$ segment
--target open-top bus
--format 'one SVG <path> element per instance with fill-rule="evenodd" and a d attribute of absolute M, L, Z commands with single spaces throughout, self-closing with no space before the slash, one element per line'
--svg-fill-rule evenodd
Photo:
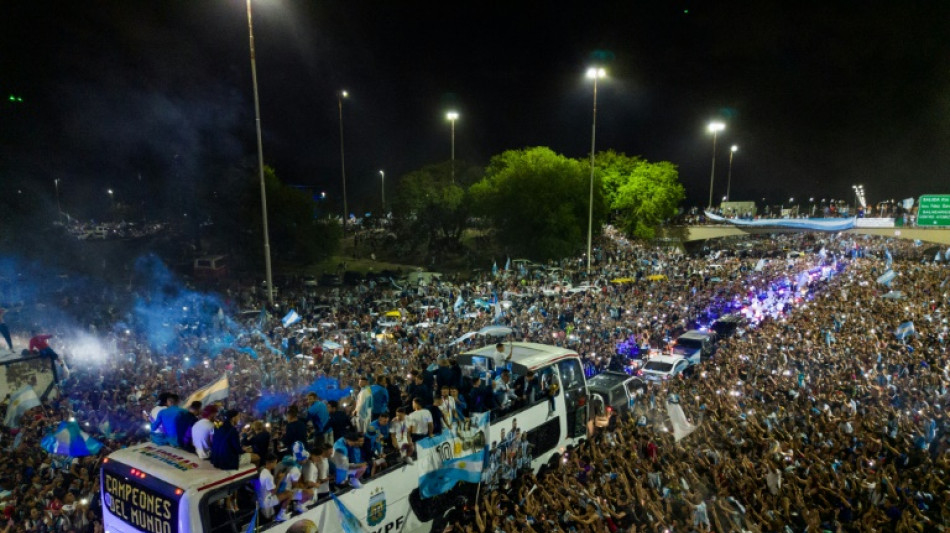
<path fill-rule="evenodd" d="M 244 533 L 256 513 L 258 470 L 252 466 L 230 471 L 216 469 L 193 454 L 179 449 L 146 443 L 116 451 L 104 460 L 101 472 L 101 490 L 104 525 L 107 533 Z M 489 431 L 484 443 L 489 449 L 482 480 L 489 488 L 528 468 L 536 470 L 555 461 L 568 448 L 587 436 L 588 392 L 580 357 L 572 350 L 539 344 L 515 342 L 505 345 L 505 354 L 513 354 L 507 366 L 514 382 L 531 370 L 539 378 L 544 393 L 506 410 L 491 412 Z M 421 446 L 418 459 L 412 464 L 399 463 L 363 482 L 362 488 L 337 491 L 339 502 L 360 521 L 361 530 L 376 533 L 431 531 L 432 520 L 440 518 L 447 507 L 421 497 L 418 487 L 419 477 L 435 465 L 460 456 L 467 451 L 437 446 L 423 452 Z M 284 522 L 259 525 L 259 531 L 308 533 L 319 527 L 320 533 L 342 533 L 342 512 L 333 500 L 324 500 Z M 501 371 L 493 367 L 494 344 L 457 356 L 466 377 Z M 439 497 L 443 503 L 453 497 L 451 493 Z M 452 491 L 465 489 L 459 485 Z"/>

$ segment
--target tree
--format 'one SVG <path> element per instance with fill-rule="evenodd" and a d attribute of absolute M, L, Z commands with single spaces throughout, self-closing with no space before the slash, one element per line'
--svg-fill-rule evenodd
<path fill-rule="evenodd" d="M 631 157 L 610 150 L 597 155 L 596 164 L 603 174 L 604 194 L 610 209 L 614 211 L 618 226 L 629 236 L 642 239 L 651 239 L 655 237 L 655 231 L 662 221 L 674 215 L 679 204 L 685 197 L 685 190 L 678 180 L 678 172 L 675 165 L 667 161 L 651 163 L 638 157 Z"/>
<path fill-rule="evenodd" d="M 511 150 L 493 157 L 482 180 L 471 187 L 470 191 L 473 202 L 480 214 L 490 220 L 500 243 L 515 253 L 539 260 L 570 255 L 584 248 L 587 237 L 590 177 L 590 167 L 584 162 L 568 158 L 545 147 L 535 147 L 522 150 Z M 606 214 L 599 177 L 594 178 L 593 230 L 598 233 Z"/>
<path fill-rule="evenodd" d="M 481 173 L 481 169 L 456 161 L 456 183 L 451 180 L 451 162 L 429 165 L 400 177 L 393 209 L 397 219 L 394 229 L 401 241 L 407 243 L 412 249 L 422 246 L 428 242 L 430 246 L 437 245 L 443 249 L 457 247 L 470 213 L 469 204 L 464 186 L 474 181 Z"/>
<path fill-rule="evenodd" d="M 315 203 L 309 195 L 302 191 L 286 185 L 279 180 L 272 168 L 265 166 L 265 186 L 267 198 L 269 230 L 272 257 L 275 262 L 282 260 L 307 264 L 321 261 L 338 252 L 342 231 L 338 222 L 327 219 L 315 219 Z M 245 181 L 241 198 L 243 218 L 238 227 L 248 228 L 243 232 L 244 249 L 255 251 L 248 254 L 254 263 L 263 263 L 262 255 L 255 252 L 261 249 L 263 239 L 259 180 L 255 171 L 254 179 Z M 230 232 L 236 228 L 233 224 L 220 224 L 222 230 Z M 231 221 L 237 218 L 232 216 Z"/>

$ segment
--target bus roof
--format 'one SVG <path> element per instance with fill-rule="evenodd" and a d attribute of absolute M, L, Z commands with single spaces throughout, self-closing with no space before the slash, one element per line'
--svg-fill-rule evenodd
<path fill-rule="evenodd" d="M 505 343 L 505 354 L 507 355 L 510 346 L 512 353 L 511 362 L 531 370 L 535 370 L 554 361 L 571 356 L 577 356 L 575 351 L 564 348 L 536 343 L 518 342 Z M 485 357 L 492 359 L 495 352 L 495 344 L 490 344 L 481 348 L 461 354 L 459 364 L 469 363 L 464 359 L 474 356 Z"/>
<path fill-rule="evenodd" d="M 168 446 L 159 446 L 149 442 L 117 450 L 108 456 L 108 460 L 122 463 L 184 490 L 211 488 L 211 487 L 256 473 L 257 469 L 253 464 L 236 470 L 224 470 L 213 467 L 209 460 L 202 460 L 194 454 L 181 449 Z"/>

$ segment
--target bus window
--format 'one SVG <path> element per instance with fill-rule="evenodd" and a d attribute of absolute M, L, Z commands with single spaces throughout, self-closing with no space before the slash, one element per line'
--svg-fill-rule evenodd
<path fill-rule="evenodd" d="M 203 498 L 201 504 L 201 516 L 204 522 L 204 531 L 211 533 L 244 533 L 252 519 L 255 513 L 257 499 L 252 480 L 247 480 L 240 483 L 221 488 L 210 493 Z"/>
<path fill-rule="evenodd" d="M 579 359 L 570 358 L 558 362 L 558 369 L 561 381 L 561 387 L 565 393 L 564 401 L 567 408 L 567 429 L 569 438 L 580 438 L 586 435 L 586 427 L 588 415 L 587 392 L 585 377 Z"/>

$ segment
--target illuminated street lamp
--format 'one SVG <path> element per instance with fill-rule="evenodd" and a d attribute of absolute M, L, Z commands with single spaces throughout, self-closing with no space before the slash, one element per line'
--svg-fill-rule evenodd
<path fill-rule="evenodd" d="M 253 29 L 251 0 L 246 0 L 246 8 L 248 20 L 250 57 L 252 77 L 256 130 L 257 150 L 261 195 L 263 230 L 263 239 L 265 262 L 266 290 L 269 304 L 273 307 L 274 303 L 271 257 L 269 239 L 269 232 L 263 158 L 262 147 L 262 137 L 256 63 L 256 58 Z"/>
<path fill-rule="evenodd" d="M 112 211 L 114 212 L 115 211 L 114 192 L 111 188 L 107 190 L 107 194 L 109 195 L 110 201 L 110 206 Z"/>
<path fill-rule="evenodd" d="M 607 77 L 605 69 L 597 67 L 592 67 L 587 70 L 586 75 L 587 78 L 593 80 L 593 107 L 590 160 L 590 173 L 589 216 L 587 247 L 587 272 L 589 278 L 591 270 L 592 242 L 592 220 L 594 191 L 595 151 L 596 124 L 597 108 L 597 80 Z"/>
<path fill-rule="evenodd" d="M 378 170 L 381 177 L 381 192 L 382 204 L 383 216 L 385 216 L 385 175 L 383 170 Z"/>
<path fill-rule="evenodd" d="M 344 146 L 343 123 L 343 109 L 342 105 L 343 99 L 348 97 L 348 91 L 342 90 L 337 93 L 338 99 L 339 119 L 340 141 L 342 188 L 343 211 L 342 228 L 343 235 L 345 238 L 348 213 L 346 187 L 345 169 Z"/>
<path fill-rule="evenodd" d="M 716 148 L 717 134 L 725 129 L 725 123 L 715 121 L 708 124 L 707 128 L 709 132 L 713 134 L 713 145 L 712 162 L 710 183 L 709 192 L 709 203 L 708 208 L 712 210 L 713 200 L 713 194 L 714 180 L 716 156 Z"/>
<path fill-rule="evenodd" d="M 62 211 L 60 202 L 59 185 L 60 180 L 61 179 L 57 178 L 53 180 L 54 182 L 55 192 L 57 204 L 57 209 L 61 217 Z"/>
<path fill-rule="evenodd" d="M 730 197 L 731 183 L 731 176 L 733 160 L 734 155 L 738 149 L 738 145 L 732 145 L 730 151 L 728 172 L 727 177 L 727 191 L 725 196 L 725 200 L 728 201 Z"/>
<path fill-rule="evenodd" d="M 450 111 L 446 113 L 446 119 L 451 123 L 451 178 L 453 186 L 455 183 L 455 123 L 459 116 L 458 112 L 454 111 Z"/>

